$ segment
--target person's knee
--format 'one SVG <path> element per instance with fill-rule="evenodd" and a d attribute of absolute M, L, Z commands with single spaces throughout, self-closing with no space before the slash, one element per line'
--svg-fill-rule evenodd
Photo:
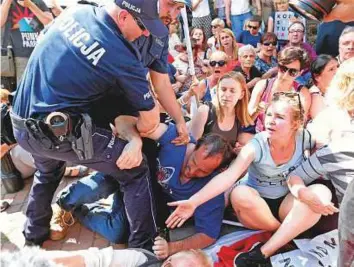
<path fill-rule="evenodd" d="M 230 197 L 232 205 L 235 209 L 250 209 L 254 207 L 255 206 L 255 202 L 253 201 L 255 197 L 255 195 L 251 188 L 247 187 L 249 186 L 240 185 L 240 186 L 235 187 L 231 193 Z"/>
<path fill-rule="evenodd" d="M 330 202 L 332 198 L 332 194 L 329 188 L 322 184 L 315 184 L 310 186 L 309 187 L 309 188 L 312 192 L 316 194 L 322 202 L 323 203 L 330 203 Z"/>

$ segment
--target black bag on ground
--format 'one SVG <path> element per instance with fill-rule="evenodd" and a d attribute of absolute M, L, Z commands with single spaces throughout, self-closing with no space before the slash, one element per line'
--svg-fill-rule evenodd
<path fill-rule="evenodd" d="M 3 103 L 1 105 L 1 131 L 0 133 L 1 143 L 6 143 L 7 145 L 11 145 L 17 143 L 13 133 L 12 122 L 10 116 L 10 110 L 8 105 Z"/>

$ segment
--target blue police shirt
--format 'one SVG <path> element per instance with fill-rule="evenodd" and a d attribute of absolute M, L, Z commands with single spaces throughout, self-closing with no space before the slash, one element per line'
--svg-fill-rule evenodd
<path fill-rule="evenodd" d="M 168 59 L 167 61 L 168 53 L 168 44 L 169 38 L 168 34 L 164 37 L 160 38 L 150 35 L 148 37 L 142 36 L 133 42 L 138 48 L 142 56 L 143 65 L 154 71 L 161 73 L 168 73 Z"/>
<path fill-rule="evenodd" d="M 145 76 L 146 70 L 142 64 L 140 54 L 136 47 L 125 39 L 116 24 L 103 7 L 83 6 L 79 7 L 73 7 L 57 18 L 53 24 L 48 29 L 43 37 L 34 50 L 30 59 L 22 81 L 18 87 L 14 102 L 13 111 L 20 116 L 24 118 L 60 110 L 71 110 L 75 112 L 87 112 L 92 102 L 101 98 L 109 89 L 118 94 L 124 95 L 132 109 L 139 110 L 150 110 L 155 106 L 148 88 L 148 83 Z"/>
<path fill-rule="evenodd" d="M 163 191 L 174 201 L 188 199 L 206 185 L 218 172 L 216 172 L 204 178 L 198 178 L 192 179 L 186 183 L 182 184 L 179 178 L 182 168 L 186 151 L 186 145 L 176 146 L 170 142 L 178 136 L 175 124 L 170 124 L 167 130 L 158 141 L 160 145 L 160 149 L 158 157 L 158 166 L 157 177 L 159 184 L 163 187 Z M 218 238 L 222 223 L 224 207 L 224 194 L 221 194 L 216 197 L 203 204 L 196 209 L 194 216 L 195 228 L 197 233 L 203 233 L 212 238 Z"/>

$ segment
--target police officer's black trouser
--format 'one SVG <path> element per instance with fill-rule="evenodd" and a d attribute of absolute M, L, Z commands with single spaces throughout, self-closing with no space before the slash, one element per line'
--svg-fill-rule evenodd
<path fill-rule="evenodd" d="M 121 170 L 116 166 L 116 162 L 122 151 L 126 143 L 124 140 L 114 137 L 111 131 L 99 128 L 94 129 L 93 136 L 94 157 L 92 159 L 80 161 L 74 151 L 72 150 L 70 142 L 64 141 L 57 147 L 46 148 L 38 141 L 32 137 L 24 126 L 24 120 L 12 114 L 12 118 L 14 129 L 14 134 L 20 146 L 32 153 L 37 170 L 35 174 L 33 183 L 28 200 L 28 205 L 26 213 L 27 219 L 25 225 L 24 234 L 26 239 L 39 244 L 48 238 L 49 230 L 49 224 L 52 214 L 51 203 L 55 192 L 63 175 L 66 161 L 86 166 L 112 176 L 119 182 L 121 191 L 124 193 L 124 202 L 130 227 L 130 235 L 128 243 L 130 247 L 140 247 L 151 249 L 153 238 L 156 233 L 155 211 L 148 167 L 145 157 L 140 166 L 130 170 Z"/>

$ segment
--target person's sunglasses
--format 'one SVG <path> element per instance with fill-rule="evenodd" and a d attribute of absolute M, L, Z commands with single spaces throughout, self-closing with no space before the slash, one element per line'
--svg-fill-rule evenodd
<path fill-rule="evenodd" d="M 249 29 L 253 29 L 256 30 L 260 27 L 256 26 L 249 25 L 247 26 Z"/>
<path fill-rule="evenodd" d="M 277 44 L 277 42 L 264 42 L 263 45 L 266 46 L 270 46 L 271 45 L 276 46 Z"/>
<path fill-rule="evenodd" d="M 218 28 L 220 26 L 218 25 L 211 25 L 212 28 Z"/>
<path fill-rule="evenodd" d="M 136 16 L 132 16 L 134 20 L 137 24 L 139 28 L 143 31 L 147 30 L 146 29 L 146 28 L 139 18 L 135 17 Z"/>
<path fill-rule="evenodd" d="M 296 29 L 298 30 L 289 30 L 289 33 L 304 33 L 304 30 Z"/>
<path fill-rule="evenodd" d="M 288 72 L 291 77 L 296 77 L 300 72 L 300 70 L 292 68 L 289 68 L 283 65 L 279 64 L 278 65 L 279 69 L 281 73 L 285 73 Z"/>
<path fill-rule="evenodd" d="M 226 61 L 225 60 L 221 60 L 219 61 L 210 61 L 209 64 L 211 67 L 215 67 L 217 65 L 220 67 L 224 66 L 226 63 Z"/>

